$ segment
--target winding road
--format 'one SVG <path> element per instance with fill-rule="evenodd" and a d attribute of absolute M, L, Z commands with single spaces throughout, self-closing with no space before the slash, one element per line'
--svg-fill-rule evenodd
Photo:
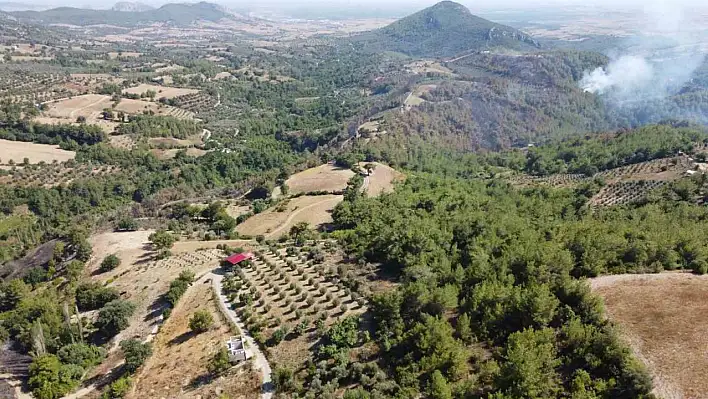
<path fill-rule="evenodd" d="M 252 353 L 253 364 L 255 369 L 261 372 L 262 376 L 262 399 L 272 399 L 274 392 L 274 386 L 272 382 L 272 371 L 269 362 L 236 313 L 231 307 L 227 297 L 222 293 L 222 283 L 224 275 L 214 271 L 208 276 L 212 281 L 214 291 L 219 295 L 219 305 L 223 314 L 227 316 L 239 329 L 244 340 L 246 349 Z"/>

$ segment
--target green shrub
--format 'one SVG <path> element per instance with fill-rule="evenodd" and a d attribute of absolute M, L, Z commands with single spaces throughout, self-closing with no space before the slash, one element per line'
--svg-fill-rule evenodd
<path fill-rule="evenodd" d="M 106 257 L 102 262 L 99 268 L 100 273 L 104 273 L 113 270 L 120 265 L 120 260 L 115 254 L 111 254 Z"/>
<path fill-rule="evenodd" d="M 197 333 L 202 333 L 208 331 L 214 325 L 214 321 L 213 317 L 209 311 L 202 309 L 195 312 L 189 322 L 189 327 L 193 332 Z"/>

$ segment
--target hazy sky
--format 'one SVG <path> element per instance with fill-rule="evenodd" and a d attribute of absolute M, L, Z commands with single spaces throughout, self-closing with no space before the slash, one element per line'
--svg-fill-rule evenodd
<path fill-rule="evenodd" d="M 379 10 L 394 14 L 403 15 L 436 3 L 440 0 L 256 0 L 206 0 L 230 7 L 254 10 L 288 11 L 300 9 L 305 10 L 326 9 L 328 14 L 336 15 L 338 8 L 344 14 L 352 10 L 362 12 Z M 517 9 L 532 9 L 545 6 L 550 7 L 577 6 L 598 6 L 612 9 L 641 8 L 648 3 L 665 3 L 674 7 L 679 6 L 691 10 L 706 7 L 707 0 L 533 0 L 457 0 L 472 10 Z M 115 3 L 122 0 L 0 0 L 0 3 L 5 2 L 31 4 L 56 7 L 61 6 L 68 6 L 92 8 L 109 8 Z M 170 2 L 196 2 L 196 0 L 142 0 L 143 3 L 155 6 Z M 139 0 L 124 0 L 128 1 L 141 1 Z"/>

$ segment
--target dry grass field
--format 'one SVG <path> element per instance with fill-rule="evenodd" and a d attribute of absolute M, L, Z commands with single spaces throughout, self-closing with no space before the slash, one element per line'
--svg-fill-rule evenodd
<path fill-rule="evenodd" d="M 164 97 L 170 99 L 184 95 L 199 93 L 199 90 L 194 89 L 171 87 L 160 86 L 147 84 L 140 84 L 139 86 L 128 88 L 123 90 L 123 93 L 137 94 L 138 95 L 145 93 L 151 90 L 157 93 L 156 98 Z"/>
<path fill-rule="evenodd" d="M 376 162 L 372 163 L 375 167 L 372 171 L 371 175 L 365 181 L 364 189 L 368 196 L 377 196 L 383 193 L 391 193 L 394 189 L 394 183 L 402 181 L 405 177 L 403 174 L 390 167 L 387 165 Z M 358 165 L 363 169 L 367 163 L 363 162 Z"/>
<path fill-rule="evenodd" d="M 224 377 L 213 379 L 203 378 L 209 374 L 205 364 L 231 334 L 229 326 L 223 319 L 213 298 L 211 284 L 208 280 L 202 279 L 194 284 L 181 299 L 169 318 L 162 326 L 153 343 L 153 354 L 148 360 L 136 379 L 135 388 L 128 398 L 217 398 L 221 392 L 232 398 L 260 398 L 260 375 L 256 372 L 250 371 L 246 365 L 235 368 Z M 212 314 L 216 324 L 209 331 L 199 334 L 192 334 L 188 326 L 189 319 L 197 310 L 206 309 Z"/>
<path fill-rule="evenodd" d="M 56 119 L 56 123 L 74 123 L 79 116 L 85 117 L 88 123 L 99 123 L 102 119 L 102 111 L 107 108 L 111 108 L 113 104 L 109 95 L 87 94 L 48 103 L 50 109 L 43 113 L 43 116 Z M 193 114 L 189 112 L 173 107 L 154 102 L 126 99 L 122 99 L 115 108 L 115 111 L 122 112 L 129 114 L 138 114 L 148 111 L 152 111 L 156 114 L 163 115 L 172 115 L 179 118 L 186 119 L 193 119 Z"/>
<path fill-rule="evenodd" d="M 303 196 L 289 200 L 283 212 L 278 212 L 275 207 L 253 216 L 241 224 L 237 226 L 236 230 L 239 234 L 250 235 L 264 235 L 274 238 L 289 232 L 290 227 L 300 222 L 306 222 L 315 227 L 332 221 L 331 212 L 334 207 L 343 200 L 343 196 L 339 195 L 324 195 L 322 196 Z"/>
<path fill-rule="evenodd" d="M 152 231 L 135 231 L 137 232 L 105 233 L 90 238 L 94 253 L 87 266 L 87 272 L 92 274 L 92 278 L 99 281 L 110 281 L 110 285 L 119 290 L 125 299 L 131 300 L 138 306 L 128 328 L 120 333 L 121 338 L 135 337 L 143 339 L 150 335 L 158 324 L 161 311 L 161 297 L 167 290 L 171 281 L 177 277 L 182 270 L 190 268 L 199 276 L 217 267 L 224 255 L 220 250 L 212 249 L 203 251 L 181 252 L 162 260 L 155 260 L 148 238 Z M 110 272 L 99 274 L 95 273 L 102 261 L 108 254 L 116 254 L 121 260 L 120 266 Z"/>
<path fill-rule="evenodd" d="M 346 187 L 348 180 L 355 174 L 349 169 L 345 168 L 341 168 L 331 164 L 325 164 L 314 168 L 311 168 L 293 175 L 289 178 L 285 182 L 289 190 L 289 194 L 296 194 L 317 191 L 329 191 L 329 192 L 342 190 Z"/>
<path fill-rule="evenodd" d="M 708 398 L 708 381 L 705 377 L 705 371 L 708 367 L 708 300 L 708 276 L 698 276 L 687 273 L 661 273 L 663 274 L 606 276 L 591 280 L 592 288 L 604 298 L 609 317 L 620 326 L 622 333 L 639 357 L 648 367 L 654 378 L 655 393 L 658 397 L 666 399 L 693 398 Z"/>
<path fill-rule="evenodd" d="M 53 161 L 63 162 L 75 158 L 76 153 L 72 151 L 61 150 L 58 146 L 5 140 L 0 139 L 0 163 L 4 164 L 8 164 L 10 160 L 17 164 L 21 164 L 26 157 L 31 164 L 38 163 L 43 161 L 50 164 Z"/>

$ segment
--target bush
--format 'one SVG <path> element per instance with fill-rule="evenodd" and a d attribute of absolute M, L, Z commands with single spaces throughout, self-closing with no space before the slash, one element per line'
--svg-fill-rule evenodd
<path fill-rule="evenodd" d="M 274 370 L 273 375 L 273 383 L 277 392 L 281 393 L 290 391 L 294 388 L 293 371 L 287 368 L 283 367 L 279 367 Z"/>
<path fill-rule="evenodd" d="M 214 320 L 210 312 L 206 310 L 202 309 L 194 313 L 192 317 L 189 322 L 189 328 L 194 332 L 198 334 L 208 331 L 214 324 Z"/>
<path fill-rule="evenodd" d="M 115 254 L 111 254 L 106 257 L 102 262 L 99 269 L 100 272 L 103 273 L 113 270 L 120 265 L 120 260 Z"/>
<path fill-rule="evenodd" d="M 35 398 L 40 399 L 57 399 L 64 396 L 78 385 L 78 381 L 83 373 L 83 369 L 75 365 L 62 365 L 58 357 L 50 354 L 37 356 L 30 365 L 28 371 L 29 376 L 28 385 Z"/>
<path fill-rule="evenodd" d="M 113 336 L 124 329 L 129 325 L 129 319 L 135 311 L 136 307 L 133 303 L 121 300 L 115 300 L 106 304 L 99 312 L 99 314 L 95 324 L 101 332 L 108 336 Z"/>
<path fill-rule="evenodd" d="M 122 377 L 112 383 L 100 398 L 105 399 L 118 399 L 122 398 L 126 396 L 130 389 L 132 384 L 132 380 L 128 377 Z"/>
<path fill-rule="evenodd" d="M 76 294 L 76 304 L 80 311 L 88 311 L 98 309 L 104 306 L 111 301 L 119 300 L 120 296 L 117 290 L 111 287 L 105 287 L 97 282 L 82 283 L 77 287 Z"/>
<path fill-rule="evenodd" d="M 143 343 L 134 339 L 120 341 L 120 347 L 124 354 L 125 360 L 125 367 L 127 371 L 133 373 L 152 355 L 152 349 L 150 343 Z"/>
<path fill-rule="evenodd" d="M 227 370 L 231 367 L 231 362 L 230 364 L 228 353 L 225 347 L 221 347 L 208 362 L 207 365 L 207 369 L 211 374 L 216 375 L 220 374 Z"/>
<path fill-rule="evenodd" d="M 73 364 L 86 369 L 95 365 L 99 364 L 104 357 L 106 353 L 104 349 L 96 346 L 83 343 L 74 343 L 61 347 L 57 353 L 57 354 L 62 363 L 67 364 Z"/>

